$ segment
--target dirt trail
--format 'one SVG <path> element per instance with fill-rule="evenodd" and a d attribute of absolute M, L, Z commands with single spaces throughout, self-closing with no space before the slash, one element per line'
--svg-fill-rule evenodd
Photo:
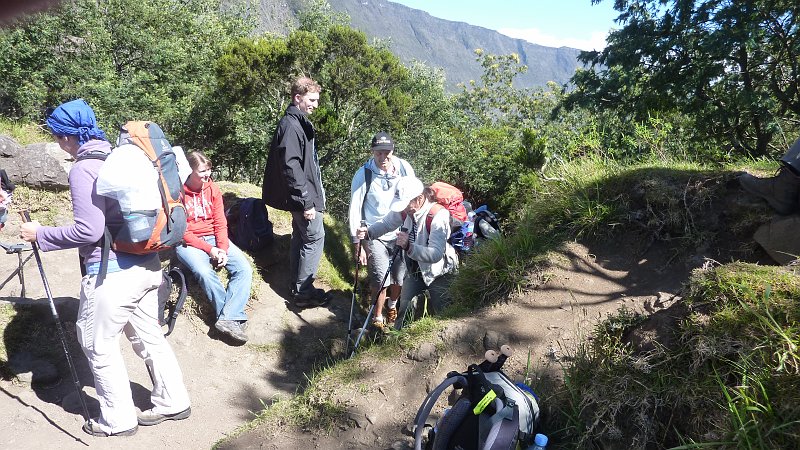
<path fill-rule="evenodd" d="M 644 254 L 615 242 L 613 246 L 573 244 L 565 246 L 536 287 L 520 294 L 510 302 L 482 310 L 473 317 L 451 321 L 437 339 L 387 361 L 361 360 L 365 375 L 350 387 L 340 387 L 330 394 L 349 405 L 350 423 L 326 435 L 286 429 L 277 431 L 257 429 L 244 434 L 223 447 L 227 449 L 263 448 L 274 449 L 305 448 L 346 449 L 358 448 L 405 449 L 414 448 L 408 427 L 425 395 L 452 370 L 465 370 L 468 364 L 482 360 L 485 349 L 509 343 L 516 353 L 506 364 L 505 370 L 513 379 L 523 380 L 529 351 L 531 356 L 532 372 L 538 376 L 531 384 L 536 386 L 561 377 L 561 359 L 572 350 L 579 339 L 585 339 L 596 321 L 623 306 L 642 312 L 663 307 L 671 302 L 689 273 L 690 266 L 672 260 L 673 253 L 654 244 Z"/>
<path fill-rule="evenodd" d="M 522 380 L 529 351 L 534 373 L 541 378 L 533 381 L 533 386 L 560 377 L 560 362 L 580 338 L 584 339 L 596 321 L 623 305 L 641 312 L 665 306 L 679 290 L 697 258 L 674 258 L 675 253 L 656 244 L 641 252 L 639 242 L 614 242 L 597 244 L 568 244 L 553 259 L 553 267 L 509 303 L 485 309 L 470 318 L 451 321 L 437 340 L 386 361 L 360 360 L 366 374 L 355 384 L 337 387 L 330 395 L 349 404 L 351 421 L 328 435 L 289 429 L 273 431 L 258 427 L 226 443 L 223 448 L 255 448 L 288 449 L 299 448 L 411 448 L 408 426 L 427 391 L 440 382 L 449 370 L 464 370 L 469 363 L 481 361 L 485 348 L 510 343 L 516 351 L 505 367 L 511 378 Z M 278 294 L 285 283 L 282 260 L 270 256 L 260 261 L 259 302 L 251 304 L 247 346 L 229 346 L 202 321 L 181 316 L 175 332 L 168 338 L 178 356 L 192 400 L 192 418 L 141 429 L 131 438 L 91 438 L 80 430 L 82 418 L 62 356 L 56 363 L 62 378 L 54 387 L 45 387 L 0 379 L 0 448 L 120 448 L 208 448 L 254 416 L 250 413 L 259 409 L 277 395 L 292 396 L 316 361 L 325 361 L 333 341 L 343 337 L 349 311 L 349 296 L 341 295 L 328 306 L 301 311 L 289 309 Z M 43 253 L 45 268 L 70 335 L 74 335 L 74 321 L 79 278 L 74 251 Z M 123 340 L 122 345 L 138 407 L 147 407 L 150 382 L 144 366 Z M 36 264 L 32 259 L 25 267 L 27 297 L 39 304 L 42 320 L 50 320 Z M 72 352 L 79 365 L 80 378 L 93 410 L 97 410 L 90 374 L 77 345 L 73 344 Z M 12 279 L 0 292 L 1 301 L 19 304 L 19 283 Z M 0 276 L 16 267 L 16 255 L 0 256 Z M 13 236 L 13 229 L 3 231 L 4 236 Z"/>
<path fill-rule="evenodd" d="M 136 436 L 121 438 L 94 438 L 82 432 L 81 408 L 62 352 L 55 353 L 57 357 L 45 359 L 31 355 L 32 349 L 14 347 L 10 333 L 27 332 L 12 321 L 8 324 L 4 338 L 11 358 L 20 362 L 21 379 L 34 379 L 33 385 L 26 381 L 0 379 L 0 448 L 53 449 L 65 450 L 90 447 L 121 449 L 159 448 L 207 448 L 253 418 L 251 411 L 257 411 L 277 396 L 289 396 L 295 393 L 316 361 L 324 361 L 332 338 L 344 338 L 350 299 L 337 299 L 327 307 L 303 310 L 291 309 L 262 277 L 255 277 L 258 287 L 258 301 L 249 305 L 248 343 L 243 346 L 231 346 L 199 319 L 181 315 L 174 332 L 168 338 L 179 360 L 192 402 L 192 416 L 188 420 L 168 422 L 152 427 L 140 427 Z M 89 401 L 90 412 L 96 416 L 99 410 L 88 365 L 74 338 L 74 323 L 77 312 L 79 280 L 76 251 L 41 253 L 46 274 L 71 343 L 70 350 Z M 0 305 L 32 305 L 44 326 L 53 326 L 47 299 L 35 260 L 31 259 L 24 266 L 26 299 L 20 299 L 20 284 L 15 277 L 0 290 Z M 144 365 L 122 337 L 121 346 L 130 377 L 136 405 L 144 409 L 149 407 L 150 380 Z M 274 261 L 271 266 L 263 266 L 261 275 L 274 284 L 281 283 L 283 261 Z M 11 273 L 17 265 L 16 255 L 0 255 L 0 276 Z M 10 223 L 0 236 L 0 240 L 15 240 L 14 224 Z M 56 380 L 49 379 L 56 368 Z"/>

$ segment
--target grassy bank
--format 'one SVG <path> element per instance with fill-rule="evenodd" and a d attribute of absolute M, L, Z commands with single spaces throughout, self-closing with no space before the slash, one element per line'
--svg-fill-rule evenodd
<path fill-rule="evenodd" d="M 800 440 L 800 366 L 798 322 L 800 313 L 796 300 L 800 294 L 800 279 L 793 270 L 782 267 L 767 267 L 741 263 L 696 270 L 690 281 L 685 302 L 646 318 L 624 311 L 597 326 L 593 340 L 582 343 L 574 357 L 573 363 L 565 367 L 565 386 L 548 400 L 552 413 L 548 427 L 555 432 L 560 448 L 619 448 L 634 449 L 681 448 L 780 449 L 795 448 Z M 637 330 L 656 330 L 657 341 L 643 343 Z"/>

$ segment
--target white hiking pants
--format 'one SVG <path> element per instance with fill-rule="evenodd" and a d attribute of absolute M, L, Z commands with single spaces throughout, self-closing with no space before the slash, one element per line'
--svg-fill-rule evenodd
<path fill-rule="evenodd" d="M 159 259 L 154 255 L 146 264 L 108 273 L 101 286 L 96 286 L 97 275 L 83 276 L 78 317 L 76 324 L 78 339 L 90 364 L 94 378 L 101 414 L 97 422 L 106 433 L 115 433 L 131 429 L 137 425 L 136 411 L 133 403 L 129 379 L 119 345 L 119 337 L 123 331 L 137 354 L 145 361 L 153 381 L 151 396 L 154 412 L 165 414 L 181 412 L 190 406 L 189 398 L 177 360 L 158 322 L 158 302 L 157 289 L 162 280 Z"/>

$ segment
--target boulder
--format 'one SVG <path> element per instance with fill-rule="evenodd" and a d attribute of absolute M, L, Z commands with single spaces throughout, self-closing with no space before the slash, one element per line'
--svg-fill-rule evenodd
<path fill-rule="evenodd" d="M 59 190 L 68 189 L 68 173 L 72 163 L 72 158 L 55 143 L 37 143 L 25 146 L 16 157 L 4 161 L 8 175 L 13 182 L 22 184 L 36 189 Z"/>
<path fill-rule="evenodd" d="M 22 151 L 22 147 L 18 144 L 16 140 L 8 136 L 0 135 L 0 158 L 10 158 L 15 157 Z"/>
<path fill-rule="evenodd" d="M 772 220 L 758 228 L 754 235 L 754 240 L 765 249 L 769 256 L 781 265 L 785 265 L 796 259 L 800 258 L 800 236 L 797 232 L 800 226 L 800 215 L 795 214 L 787 216 L 774 216 Z"/>

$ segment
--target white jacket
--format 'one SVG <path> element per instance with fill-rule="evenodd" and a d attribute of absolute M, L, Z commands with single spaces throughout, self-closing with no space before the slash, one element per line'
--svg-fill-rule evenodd
<path fill-rule="evenodd" d="M 368 238 L 375 236 L 380 236 L 388 232 L 394 232 L 401 224 L 410 234 L 414 222 L 417 222 L 417 236 L 406 252 L 406 256 L 414 260 L 419 264 L 422 277 L 426 285 L 430 285 L 436 278 L 447 273 L 456 272 L 458 267 L 458 257 L 454 248 L 449 244 L 448 239 L 450 235 L 450 215 L 446 208 L 442 207 L 432 218 L 430 232 L 426 226 L 426 220 L 428 213 L 434 204 L 426 200 L 425 204 L 412 216 L 403 217 L 404 213 L 391 212 L 368 228 Z"/>
<path fill-rule="evenodd" d="M 371 186 L 367 195 L 364 207 L 365 219 L 369 227 L 390 212 L 389 207 L 394 195 L 397 183 L 402 176 L 415 176 L 414 170 L 407 161 L 392 155 L 390 158 L 395 169 L 394 173 L 388 174 L 381 171 L 376 165 L 372 157 L 355 172 L 351 185 L 351 199 L 349 213 L 349 224 L 351 237 L 353 243 L 357 242 L 356 231 L 362 219 L 361 211 L 367 189 L 365 182 L 365 168 L 372 172 Z M 383 236 L 379 236 L 380 240 L 390 243 L 395 240 L 394 230 L 391 230 Z"/>

